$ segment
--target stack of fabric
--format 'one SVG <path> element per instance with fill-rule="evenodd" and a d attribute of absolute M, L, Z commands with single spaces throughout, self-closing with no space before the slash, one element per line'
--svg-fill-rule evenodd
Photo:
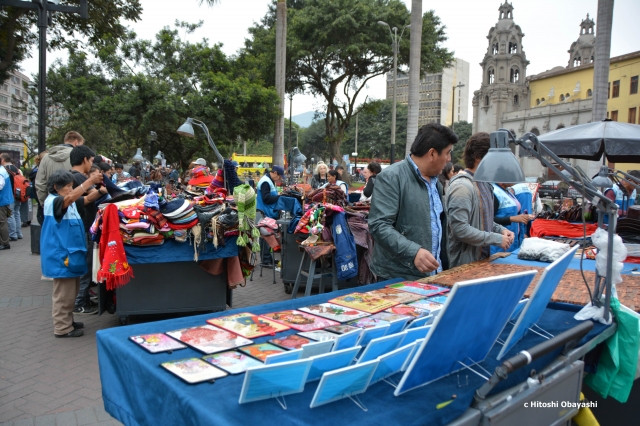
<path fill-rule="evenodd" d="M 191 178 L 188 183 L 192 191 L 203 192 L 211 183 L 214 179 L 214 177 L 210 175 L 208 168 L 204 166 L 195 167 L 192 171 Z"/>
<path fill-rule="evenodd" d="M 158 198 L 155 193 L 151 192 L 145 196 L 144 204 L 138 204 L 125 207 L 119 209 L 118 214 L 120 218 L 120 233 L 125 244 L 145 246 L 150 245 L 160 245 L 164 243 L 164 235 L 161 233 L 170 231 L 166 220 L 159 211 Z"/>

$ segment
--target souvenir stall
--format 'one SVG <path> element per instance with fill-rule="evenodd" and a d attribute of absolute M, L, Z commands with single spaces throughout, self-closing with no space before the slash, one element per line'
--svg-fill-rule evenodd
<path fill-rule="evenodd" d="M 517 417 L 519 424 L 530 424 L 524 402 L 556 400 L 574 404 L 565 409 L 536 409 L 537 425 L 566 421 L 577 413 L 584 366 L 593 367 L 583 356 L 616 332 L 617 325 L 574 319 L 578 305 L 546 303 L 569 264 L 573 263 L 573 252 L 546 267 L 540 280 L 534 280 L 536 269 L 499 276 L 494 275 L 450 285 L 393 280 L 310 297 L 218 313 L 97 331 L 98 357 L 106 412 L 125 424 L 183 423 L 185 419 L 200 426 L 263 422 L 265 418 L 276 418 L 283 424 L 453 424 L 478 425 L 482 421 L 505 425 Z M 489 378 L 496 368 L 508 368 L 502 376 Z M 538 328 L 555 337 L 551 338 L 529 330 Z M 531 354 L 528 360 L 519 352 L 524 350 Z"/>
<path fill-rule="evenodd" d="M 369 249 L 373 244 L 372 238 L 369 234 L 366 220 L 370 204 L 358 202 L 349 204 L 340 188 L 331 184 L 324 188 L 305 192 L 303 215 L 292 219 L 280 219 L 278 222 L 280 226 L 282 250 L 282 258 L 281 277 L 286 291 L 289 295 L 293 288 L 304 252 L 305 248 L 333 244 L 334 225 L 333 216 L 343 216 L 355 244 L 355 256 L 357 263 L 348 278 L 341 277 L 337 282 L 340 287 L 352 287 L 359 284 L 370 283 L 373 279 L 370 274 L 369 265 L 370 254 Z M 306 260 L 302 270 L 308 270 L 310 260 Z"/>
<path fill-rule="evenodd" d="M 92 229 L 99 244 L 94 263 L 95 280 L 100 283 L 100 314 L 106 310 L 120 316 L 121 322 L 126 323 L 130 315 L 207 311 L 221 311 L 232 305 L 232 289 L 239 285 L 244 285 L 254 263 L 258 232 L 253 223 L 255 216 L 255 192 L 247 185 L 237 186 L 235 199 L 227 196 L 222 170 L 213 177 L 204 166 L 193 170 L 189 186 L 182 191 L 172 188 L 168 191 L 160 183 L 137 187 L 107 204 L 102 205 Z M 135 196 L 141 193 L 146 195 L 140 198 Z"/>

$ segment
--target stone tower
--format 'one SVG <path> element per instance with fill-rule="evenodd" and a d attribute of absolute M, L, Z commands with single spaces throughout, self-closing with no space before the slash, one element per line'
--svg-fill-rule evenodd
<path fill-rule="evenodd" d="M 502 115 L 507 112 L 525 109 L 528 104 L 528 90 L 525 80 L 528 62 L 521 42 L 524 35 L 519 26 L 514 23 L 513 16 L 513 5 L 506 1 L 499 8 L 499 19 L 496 25 L 490 29 L 487 37 L 488 41 L 488 48 L 481 65 L 483 72 L 482 84 L 480 90 L 474 92 L 473 101 L 473 132 L 482 131 L 489 132 L 494 131 L 502 126 Z"/>
<path fill-rule="evenodd" d="M 571 68 L 594 62 L 595 48 L 595 22 L 589 18 L 589 14 L 587 14 L 586 20 L 582 20 L 580 27 L 581 28 L 579 38 L 573 43 L 568 51 L 569 55 L 569 60 L 567 68 Z"/>

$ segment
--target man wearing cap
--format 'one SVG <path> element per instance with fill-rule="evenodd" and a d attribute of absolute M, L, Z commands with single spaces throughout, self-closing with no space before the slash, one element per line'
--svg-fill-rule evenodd
<path fill-rule="evenodd" d="M 207 163 L 205 159 L 203 158 L 198 158 L 198 159 L 194 161 L 194 165 L 195 164 L 202 166 L 207 166 Z"/>
<path fill-rule="evenodd" d="M 275 185 L 280 182 L 284 174 L 284 167 L 276 165 L 258 181 L 257 188 L 257 204 L 256 223 L 259 223 L 265 216 L 274 219 L 278 219 L 279 213 L 275 207 L 279 198 Z M 268 247 L 262 238 L 260 242 L 262 257 L 261 255 L 263 265 L 272 263 L 271 255 L 268 250 Z"/>

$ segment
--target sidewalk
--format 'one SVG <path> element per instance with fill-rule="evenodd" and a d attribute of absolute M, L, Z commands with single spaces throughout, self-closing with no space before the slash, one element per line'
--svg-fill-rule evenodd
<path fill-rule="evenodd" d="M 119 317 L 106 313 L 102 315 L 77 315 L 76 320 L 85 323 L 85 335 L 79 338 L 65 339 L 54 339 L 51 315 L 51 282 L 41 280 L 40 257 L 30 253 L 30 228 L 22 228 L 24 239 L 11 243 L 11 250 L 0 251 L 0 322 L 3 326 L 0 330 L 0 425 L 121 425 L 104 411 L 98 366 L 95 336 L 96 330 L 119 326 Z M 288 299 L 281 281 L 273 285 L 271 270 L 265 270 L 261 279 L 256 271 L 253 282 L 247 281 L 247 287 L 235 289 L 233 297 L 234 307 L 244 307 Z M 131 318 L 133 324 L 150 320 L 143 316 Z"/>

